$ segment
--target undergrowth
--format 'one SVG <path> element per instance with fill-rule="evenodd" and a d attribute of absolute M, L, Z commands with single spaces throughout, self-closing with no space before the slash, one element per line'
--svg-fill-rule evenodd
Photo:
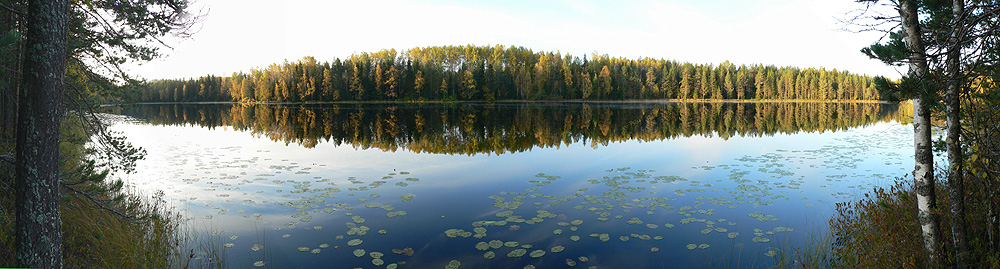
<path fill-rule="evenodd" d="M 833 235 L 833 258 L 824 267 L 849 268 L 922 268 L 929 267 L 927 253 L 924 249 L 920 226 L 916 220 L 917 212 L 916 199 L 911 180 L 897 180 L 896 184 L 888 188 L 877 188 L 858 201 L 838 204 L 834 217 L 829 221 Z M 983 202 L 966 202 L 966 226 L 969 235 L 971 266 L 979 268 L 1000 268 L 1000 255 L 990 250 L 985 239 L 988 227 L 985 223 L 987 211 Z M 947 211 L 950 204 L 948 193 L 948 186 L 939 180 L 936 186 L 937 200 L 937 214 L 940 221 L 941 231 L 939 239 L 939 258 L 945 265 L 954 264 L 954 249 L 951 232 L 952 221 Z M 975 201 L 985 198 L 979 182 L 966 179 L 966 200 Z"/>
<path fill-rule="evenodd" d="M 64 123 L 59 144 L 61 173 L 63 184 L 61 210 L 63 233 L 63 265 L 68 268 L 161 268 L 180 267 L 188 258 L 179 251 L 188 238 L 181 226 L 183 219 L 178 213 L 170 211 L 161 194 L 150 196 L 123 187 L 121 181 L 113 180 L 108 171 L 99 169 L 90 158 L 94 152 L 86 146 L 89 139 L 76 125 Z M 16 266 L 14 194 L 14 166 L 6 162 L 0 162 L 0 267 Z M 0 142 L 0 154 L 13 156 L 14 146 L 12 142 Z M 75 191 L 65 186 L 75 186 Z"/>

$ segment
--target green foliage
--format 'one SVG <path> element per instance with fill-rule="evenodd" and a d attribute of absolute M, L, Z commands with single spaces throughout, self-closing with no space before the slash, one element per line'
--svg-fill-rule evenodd
<path fill-rule="evenodd" d="M 910 96 L 906 93 L 903 93 L 900 89 L 899 85 L 895 82 L 881 76 L 877 76 L 874 81 L 875 87 L 884 98 L 889 101 L 898 101 L 910 98 L 901 97 L 901 95 L 906 96 Z"/>
<path fill-rule="evenodd" d="M 12 29 L 0 36 L 0 49 L 10 49 L 21 39 L 20 34 L 17 30 Z"/>
<path fill-rule="evenodd" d="M 891 32 L 889 35 L 889 41 L 884 44 L 877 43 L 862 49 L 861 52 L 873 59 L 879 60 L 888 65 L 902 66 L 908 56 L 906 47 L 902 39 L 902 32 Z"/>
<path fill-rule="evenodd" d="M 537 100 L 587 99 L 610 100 L 642 99 L 781 99 L 846 100 L 887 100 L 875 87 L 875 79 L 842 71 L 809 68 L 779 67 L 767 65 L 735 66 L 726 62 L 717 66 L 645 58 L 636 60 L 597 55 L 582 58 L 550 52 L 536 52 L 520 47 L 467 46 L 413 48 L 403 53 L 390 50 L 352 55 L 346 59 L 320 63 L 310 56 L 295 62 L 287 62 L 224 77 L 209 76 L 185 80 L 156 80 L 145 84 L 130 100 L 141 102 L 185 102 L 208 101 L 269 102 L 302 102 L 352 100 L 356 101 L 411 100 Z M 196 92 L 184 89 L 203 89 Z"/>

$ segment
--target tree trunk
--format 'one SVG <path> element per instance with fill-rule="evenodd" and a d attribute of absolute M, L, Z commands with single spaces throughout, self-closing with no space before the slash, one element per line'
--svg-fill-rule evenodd
<path fill-rule="evenodd" d="M 964 32 L 965 0 L 954 0 L 952 9 L 954 15 L 951 32 L 951 37 L 948 43 L 947 71 L 947 91 L 945 100 L 947 124 L 947 137 L 946 141 L 948 154 L 949 168 L 948 178 L 950 201 L 951 229 L 956 255 L 955 261 L 958 268 L 965 268 L 968 264 L 967 258 L 968 246 L 966 231 L 963 172 L 963 157 L 960 140 L 961 132 L 960 105 L 959 94 L 963 84 L 960 66 L 961 49 L 963 44 L 962 37 Z"/>
<path fill-rule="evenodd" d="M 48 1 L 30 1 L 27 14 L 26 48 L 17 129 L 15 187 L 17 267 L 58 268 L 62 266 L 62 230 L 59 202 L 58 153 L 60 120 L 62 116 L 61 96 L 64 90 L 64 77 L 66 58 L 69 0 L 52 0 Z"/>
<path fill-rule="evenodd" d="M 926 82 L 928 71 L 924 47 L 921 40 L 921 33 L 916 0 L 900 0 L 899 5 L 899 12 L 905 41 L 909 56 L 909 78 L 917 80 L 916 97 L 913 101 L 914 119 L 914 131 L 915 169 L 913 173 L 918 207 L 918 221 L 921 227 L 924 246 L 928 253 L 930 265 L 939 263 L 937 248 L 940 234 L 939 219 L 937 215 L 933 168 L 933 158 L 931 146 L 929 101 L 927 97 L 930 93 L 927 88 Z"/>
<path fill-rule="evenodd" d="M 998 241 L 1000 241 L 1000 231 L 998 217 L 996 213 L 996 209 L 993 202 L 991 202 L 995 200 L 989 200 L 985 203 L 986 207 L 987 239 L 988 251 L 993 252 L 998 251 Z M 992 188 L 987 190 L 988 193 L 986 197 L 992 198 L 996 196 L 992 195 L 995 192 Z M 985 186 L 991 186 L 992 184 L 986 182 Z"/>

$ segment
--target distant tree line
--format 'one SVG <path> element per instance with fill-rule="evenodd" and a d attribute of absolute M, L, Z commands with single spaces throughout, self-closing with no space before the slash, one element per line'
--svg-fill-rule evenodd
<path fill-rule="evenodd" d="M 344 60 L 335 58 L 332 62 L 319 62 L 312 57 L 233 74 L 228 77 L 208 76 L 185 80 L 153 80 L 131 98 L 140 102 L 189 102 L 212 101 L 267 102 L 359 101 L 427 100 L 551 100 L 574 99 L 592 100 L 659 99 L 744 99 L 895 100 L 899 98 L 876 91 L 875 78 L 840 71 L 810 68 L 778 67 L 771 65 L 736 65 L 726 62 L 718 65 L 683 63 L 669 60 L 645 58 L 634 60 L 593 54 L 589 59 L 549 52 L 537 52 L 521 47 L 467 45 L 417 48 L 401 53 L 394 50 L 355 54 Z"/>
<path fill-rule="evenodd" d="M 912 116 L 910 106 L 860 103 L 782 102 L 776 103 L 588 104 L 584 103 L 542 105 L 528 104 L 337 104 L 317 106 L 301 105 L 254 105 L 220 104 L 214 105 L 158 104 L 120 108 L 115 112 L 133 117 L 154 125 L 191 125 L 212 128 L 224 127 L 251 133 L 288 144 L 292 143 L 311 148 L 323 142 L 363 149 L 375 148 L 387 151 L 403 150 L 422 153 L 447 154 L 504 154 L 574 144 L 588 144 L 593 147 L 632 140 L 653 141 L 693 136 L 713 136 L 725 139 L 738 136 L 771 136 L 777 134 L 836 131 L 888 121 L 904 122 Z"/>

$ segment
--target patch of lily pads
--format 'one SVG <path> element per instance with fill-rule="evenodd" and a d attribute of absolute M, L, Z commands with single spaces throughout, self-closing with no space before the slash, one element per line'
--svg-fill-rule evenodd
<path fill-rule="evenodd" d="M 749 185 L 753 181 L 743 178 L 750 173 L 736 172 L 730 174 L 730 179 L 736 183 L 736 188 L 720 187 L 729 185 L 698 182 L 674 176 L 655 176 L 649 171 L 641 170 L 634 172 L 629 168 L 620 168 L 607 171 L 612 175 L 586 181 L 593 185 L 588 188 L 580 188 L 574 193 L 557 195 L 545 193 L 545 187 L 557 181 L 559 177 L 539 173 L 522 192 L 503 191 L 488 197 L 499 210 L 487 218 L 474 221 L 472 225 L 477 239 L 508 238 L 507 234 L 487 233 L 487 226 L 509 226 L 509 231 L 520 231 L 522 225 L 532 226 L 531 231 L 550 226 L 551 232 L 548 237 L 539 237 L 532 239 L 542 243 L 548 240 L 568 240 L 562 242 L 571 243 L 585 241 L 581 235 L 588 235 L 599 242 L 609 242 L 614 235 L 624 244 L 637 244 L 631 242 L 652 242 L 675 236 L 675 227 L 691 227 L 702 226 L 698 233 L 715 238 L 707 241 L 717 241 L 720 236 L 729 240 L 739 240 L 736 222 L 713 216 L 738 205 L 767 206 L 773 202 L 763 199 L 782 196 L 771 192 L 772 188 L 761 182 L 753 182 L 764 187 Z M 518 241 L 493 240 L 473 242 L 475 250 L 484 251 L 484 259 L 493 259 L 497 256 L 492 250 L 508 247 L 512 249 L 507 252 L 507 258 L 519 258 L 525 255 L 535 258 L 542 258 L 547 253 L 561 253 L 567 248 L 557 244 L 545 250 L 528 251 L 517 247 Z M 444 231 L 448 238 L 467 238 L 471 233 L 459 228 L 454 228 Z M 779 222 L 779 218 L 758 211 L 747 215 L 760 221 Z M 695 250 L 711 248 L 709 243 L 675 244 L 675 248 Z M 584 220 L 569 217 L 584 216 L 589 212 L 598 221 L 586 226 Z M 626 225 L 639 225 L 651 233 L 621 233 L 625 231 L 638 231 Z M 640 243 L 648 245 L 649 252 L 659 252 L 665 245 L 646 243 Z M 690 182 L 690 187 L 670 190 L 684 182 Z M 742 240 L 760 242 L 764 236 L 758 236 Z M 791 228 L 779 226 L 774 231 L 791 231 Z M 685 198 L 690 193 L 706 193 L 697 197 Z M 662 223 L 663 218 L 679 222 L 682 226 L 670 222 Z M 683 217 L 679 220 L 668 217 L 675 214 Z M 554 222 L 546 222 L 545 219 L 561 219 Z M 570 204 L 571 209 L 560 205 L 564 203 Z M 777 173 L 786 173 L 782 171 L 767 171 Z M 729 192 L 729 196 L 723 195 L 724 191 Z M 633 209 L 644 209 L 635 213 Z M 583 230 L 591 232 L 579 234 Z"/>

